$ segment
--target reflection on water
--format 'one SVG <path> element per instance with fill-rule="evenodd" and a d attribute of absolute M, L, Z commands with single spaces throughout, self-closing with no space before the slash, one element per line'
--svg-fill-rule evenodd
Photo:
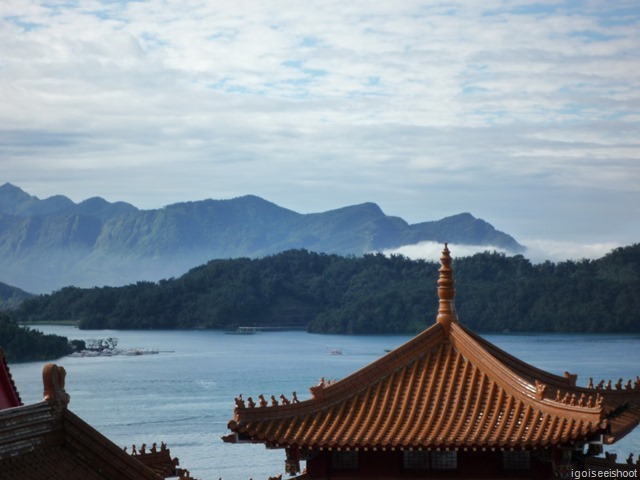
<path fill-rule="evenodd" d="M 156 355 L 85 358 L 63 358 L 55 361 L 67 369 L 66 389 L 71 396 L 70 409 L 120 446 L 164 441 L 194 477 L 204 480 L 221 478 L 228 479 L 266 478 L 284 471 L 284 453 L 279 450 L 267 450 L 261 445 L 231 445 L 223 443 L 220 437 L 229 433 L 226 426 L 233 414 L 234 398 L 239 394 L 256 397 L 261 393 L 290 396 L 295 390 L 301 401 L 310 397 L 308 388 L 321 378 L 341 379 L 411 338 L 407 336 L 336 336 L 314 335 L 301 332 L 275 332 L 250 335 L 232 335 L 211 331 L 82 331 L 67 326 L 37 326 L 46 333 L 55 333 L 73 339 L 117 337 L 119 348 L 152 348 L 162 351 Z M 591 375 L 597 383 L 600 379 L 635 378 L 640 372 L 640 336 L 606 335 L 485 335 L 487 339 L 512 354 L 540 368 L 559 374 L 566 370 L 579 375 L 577 384 L 586 386 Z M 43 362 L 9 365 L 24 403 L 40 401 L 42 397 L 41 373 Z M 619 452 L 619 458 L 626 458 L 629 453 L 640 454 L 640 428 L 610 450 Z M 328 355 L 334 349 L 342 350 L 342 355 Z"/>

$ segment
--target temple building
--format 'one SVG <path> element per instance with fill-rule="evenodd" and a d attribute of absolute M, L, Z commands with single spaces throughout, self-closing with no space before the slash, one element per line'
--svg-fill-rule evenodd
<path fill-rule="evenodd" d="M 158 447 L 155 443 L 148 450 L 145 445 L 130 453 L 116 445 L 68 409 L 69 397 L 64 388 L 66 372 L 64 368 L 49 363 L 43 368 L 44 401 L 24 406 L 11 375 L 3 350 L 0 347 L 0 480 L 161 480 L 168 478 L 192 480 L 187 470 L 177 469 L 178 459 L 172 459 L 168 448 L 163 443 Z"/>
<path fill-rule="evenodd" d="M 268 403 L 261 394 L 259 402 L 239 396 L 225 441 L 262 443 L 269 448 L 283 448 L 286 454 L 285 471 L 299 479 L 338 479 L 529 478 L 533 479 L 570 478 L 576 470 L 619 470 L 618 478 L 637 476 L 637 466 L 630 455 L 626 463 L 617 463 L 613 456 L 602 457 L 604 446 L 617 442 L 640 423 L 640 379 L 579 387 L 576 376 L 567 372 L 561 376 L 538 369 L 501 350 L 460 323 L 454 305 L 455 288 L 450 253 L 445 243 L 437 285 L 439 307 L 435 323 L 403 345 L 344 379 L 331 383 L 322 380 L 310 389 L 313 398 L 303 401 L 273 396 Z M 301 473 L 301 461 L 307 462 Z"/>

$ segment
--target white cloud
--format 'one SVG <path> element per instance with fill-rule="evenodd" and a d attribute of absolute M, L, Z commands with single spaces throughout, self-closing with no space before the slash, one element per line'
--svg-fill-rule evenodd
<path fill-rule="evenodd" d="M 145 208 L 171 202 L 167 196 L 122 189 L 121 179 L 129 175 L 128 168 L 151 167 L 146 174 L 155 191 L 177 191 L 174 178 L 185 178 L 178 200 L 202 198 L 220 192 L 257 193 L 301 211 L 319 211 L 364 200 L 393 206 L 393 213 L 419 221 L 439 216 L 434 191 L 454 209 L 463 199 L 474 198 L 458 209 L 487 217 L 497 216 L 496 204 L 505 209 L 539 201 L 529 193 L 548 196 L 564 187 L 576 196 L 591 188 L 601 198 L 616 191 L 604 204 L 618 218 L 634 218 L 640 175 L 638 171 L 640 86 L 640 15 L 605 1 L 577 6 L 572 2 L 425 2 L 402 0 L 396 2 L 274 1 L 199 2 L 171 1 L 47 3 L 35 0 L 7 0 L 0 5 L 0 151 L 5 179 L 25 188 L 46 184 L 36 172 L 47 171 L 49 187 L 33 194 L 103 195 L 144 202 Z M 626 201 L 614 211 L 621 192 L 628 192 Z M 577 202 L 564 208 L 567 213 L 581 205 Z M 512 214 L 508 224 L 517 224 L 520 218 Z M 553 218 L 557 210 L 537 213 Z"/>
<path fill-rule="evenodd" d="M 524 242 L 527 248 L 523 255 L 533 263 L 540 263 L 545 261 L 560 262 L 569 260 L 596 259 L 600 258 L 621 245 L 612 242 L 604 243 L 582 244 L 571 242 L 540 240 L 531 239 Z M 399 254 L 412 259 L 422 259 L 434 261 L 439 261 L 442 250 L 442 243 L 426 241 L 383 251 L 385 255 Z M 499 252 L 509 255 L 514 255 L 499 247 L 475 245 L 448 244 L 453 257 L 464 257 L 483 252 Z"/>
<path fill-rule="evenodd" d="M 622 245 L 612 242 L 585 244 L 581 244 L 568 241 L 535 240 L 531 239 L 524 242 L 527 247 L 527 250 L 524 255 L 534 263 L 538 263 L 547 260 L 555 262 L 567 260 L 597 259 L 602 257 L 614 249 Z"/>
<path fill-rule="evenodd" d="M 390 255 L 399 254 L 411 259 L 421 259 L 433 261 L 439 261 L 442 254 L 443 244 L 438 242 L 426 241 L 415 244 L 407 245 L 394 249 L 389 249 L 382 252 L 386 255 Z M 497 247 L 478 245 L 466 245 L 449 243 L 448 247 L 453 258 L 471 256 L 477 253 L 486 252 L 499 252 L 507 254 L 506 250 Z"/>

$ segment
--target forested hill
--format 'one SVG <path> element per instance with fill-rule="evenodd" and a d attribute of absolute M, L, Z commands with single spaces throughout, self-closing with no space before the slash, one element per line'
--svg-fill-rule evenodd
<path fill-rule="evenodd" d="M 83 328 L 143 329 L 156 328 L 228 328 L 251 325 L 284 325 L 304 327 L 313 332 L 363 334 L 416 332 L 432 324 L 437 314 L 437 264 L 398 256 L 386 257 L 380 254 L 348 258 L 299 250 L 293 250 L 260 259 L 214 260 L 179 277 L 154 283 L 144 281 L 130 286 L 86 289 L 71 287 L 26 301 L 11 317 L 22 322 L 74 320 Z M 461 322 L 477 331 L 616 332 L 640 332 L 640 244 L 614 250 L 599 260 L 568 261 L 533 265 L 521 255 L 510 257 L 495 252 L 453 259 L 457 286 L 456 306 Z"/>
<path fill-rule="evenodd" d="M 50 334 L 46 335 L 39 331 L 28 328 L 24 328 L 11 321 L 7 315 L 0 311 L 0 347 L 4 350 L 6 357 L 9 362 L 33 361 L 40 361 L 58 358 L 66 355 L 72 352 L 73 348 L 66 337 L 62 337 Z"/>

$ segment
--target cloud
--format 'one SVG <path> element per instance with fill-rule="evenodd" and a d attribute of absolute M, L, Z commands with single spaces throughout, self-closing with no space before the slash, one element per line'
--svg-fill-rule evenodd
<path fill-rule="evenodd" d="M 426 241 L 415 244 L 407 245 L 394 249 L 385 250 L 381 252 L 388 256 L 396 254 L 402 255 L 411 259 L 423 259 L 438 262 L 442 253 L 443 243 Z M 485 252 L 499 252 L 509 254 L 506 250 L 496 247 L 479 245 L 465 245 L 449 243 L 448 247 L 453 258 L 471 256 L 478 253 Z"/>
<path fill-rule="evenodd" d="M 318 211 L 371 200 L 414 222 L 441 215 L 440 198 L 452 212 L 471 211 L 477 216 L 503 218 L 515 230 L 522 215 L 511 211 L 525 204 L 544 203 L 559 191 L 580 201 L 535 212 L 539 219 L 564 215 L 551 231 L 571 232 L 571 212 L 591 196 L 598 196 L 611 217 L 634 218 L 640 193 L 640 120 L 637 113 L 640 106 L 640 14 L 633 4 L 520 1 L 399 2 L 298 2 L 241 0 L 236 2 L 144 1 L 48 3 L 24 0 L 7 0 L 0 5 L 0 150 L 5 178 L 26 189 L 45 186 L 37 171 L 51 179 L 39 196 L 63 193 L 77 197 L 116 196 L 144 207 L 213 196 L 255 193 L 300 211 Z M 132 167 L 152 187 L 145 193 L 128 180 Z M 171 200 L 157 192 L 174 191 Z"/>
<path fill-rule="evenodd" d="M 527 250 L 522 255 L 534 263 L 541 263 L 545 261 L 560 262 L 568 260 L 597 259 L 602 257 L 621 245 L 611 242 L 605 243 L 583 244 L 565 241 L 536 240 L 531 239 L 524 242 Z M 389 255 L 399 254 L 412 259 L 422 259 L 434 261 L 439 261 L 442 250 L 442 243 L 426 241 L 393 249 L 384 250 L 382 254 Z M 464 257 L 483 252 L 499 252 L 509 255 L 513 255 L 504 249 L 492 246 L 448 244 L 453 257 Z"/>
<path fill-rule="evenodd" d="M 527 250 L 524 255 L 535 263 L 539 263 L 548 260 L 555 262 L 568 260 L 597 259 L 603 257 L 614 249 L 623 245 L 613 242 L 583 244 L 567 241 L 531 240 L 526 240 Z"/>

